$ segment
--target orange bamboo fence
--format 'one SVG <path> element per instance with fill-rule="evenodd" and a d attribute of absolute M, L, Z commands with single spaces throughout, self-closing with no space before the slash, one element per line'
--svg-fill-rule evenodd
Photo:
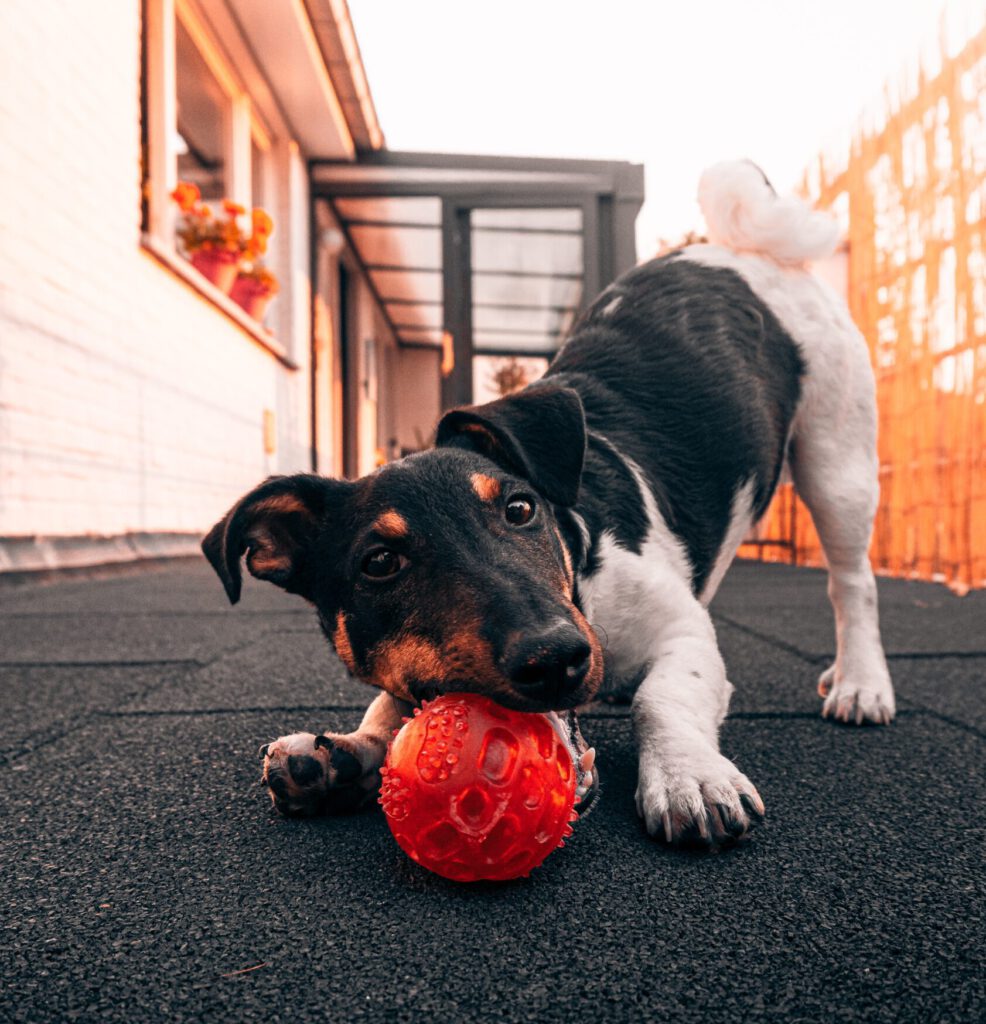
<path fill-rule="evenodd" d="M 922 72 L 908 99 L 887 101 L 881 124 L 858 132 L 841 167 L 832 170 L 821 157 L 805 181 L 820 206 L 848 215 L 848 296 L 851 313 L 868 341 L 877 380 L 881 496 L 871 551 L 874 568 L 887 574 L 945 582 L 958 592 L 986 585 L 986 30 L 985 26 L 958 52 L 948 57 L 944 43 L 934 73 Z M 789 484 L 780 492 L 756 532 L 760 545 L 745 544 L 740 555 L 812 565 L 825 564 L 807 509 L 791 495 Z"/>

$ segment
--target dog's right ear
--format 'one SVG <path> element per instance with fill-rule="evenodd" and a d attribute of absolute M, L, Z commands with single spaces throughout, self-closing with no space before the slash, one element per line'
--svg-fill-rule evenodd
<path fill-rule="evenodd" d="M 437 427 L 436 446 L 463 447 L 477 451 L 525 478 L 550 501 L 566 507 L 572 507 L 577 501 L 586 447 L 586 421 L 581 399 L 574 389 L 558 385 L 548 378 L 521 391 L 479 406 L 471 406 L 454 409 L 445 414 Z"/>
<path fill-rule="evenodd" d="M 240 598 L 242 580 L 240 561 L 245 552 L 250 574 L 311 600 L 314 595 L 315 572 L 313 546 L 331 510 L 346 499 L 355 484 L 306 474 L 292 476 L 271 477 L 241 499 L 212 529 L 202 541 L 202 550 L 221 580 L 231 603 L 235 604 Z"/>

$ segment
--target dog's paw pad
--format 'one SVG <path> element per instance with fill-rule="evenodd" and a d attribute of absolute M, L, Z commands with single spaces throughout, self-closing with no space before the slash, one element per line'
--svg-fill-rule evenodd
<path fill-rule="evenodd" d="M 283 815 L 305 817 L 335 811 L 350 810 L 365 802 L 370 794 L 374 780 L 367 777 L 376 773 L 364 773 L 355 745 L 349 737 L 300 733 L 282 737 L 260 748 L 264 761 L 262 782 L 268 787 L 274 807 Z"/>

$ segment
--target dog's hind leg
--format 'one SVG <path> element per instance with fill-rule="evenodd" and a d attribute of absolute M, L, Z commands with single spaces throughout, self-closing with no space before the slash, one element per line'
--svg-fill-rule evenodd
<path fill-rule="evenodd" d="M 838 377 L 829 379 L 825 388 L 809 394 L 796 423 L 791 452 L 791 467 L 796 489 L 810 511 L 828 563 L 829 575 L 828 592 L 835 615 L 837 651 L 835 661 L 819 678 L 819 691 L 824 700 L 822 714 L 844 722 L 888 724 L 896 714 L 894 694 L 880 635 L 876 584 L 867 553 L 879 494 L 876 446 L 876 414 L 872 375 L 861 337 L 843 337 L 844 346 L 836 345 Z"/>

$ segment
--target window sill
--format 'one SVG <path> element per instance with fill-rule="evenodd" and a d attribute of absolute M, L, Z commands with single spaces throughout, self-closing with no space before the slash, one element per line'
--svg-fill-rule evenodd
<path fill-rule="evenodd" d="M 187 285 L 217 308 L 286 367 L 293 370 L 299 369 L 298 363 L 291 359 L 287 351 L 268 330 L 251 317 L 232 299 L 217 288 L 174 250 L 149 234 L 141 233 L 141 247 L 153 258 L 177 276 Z"/>

